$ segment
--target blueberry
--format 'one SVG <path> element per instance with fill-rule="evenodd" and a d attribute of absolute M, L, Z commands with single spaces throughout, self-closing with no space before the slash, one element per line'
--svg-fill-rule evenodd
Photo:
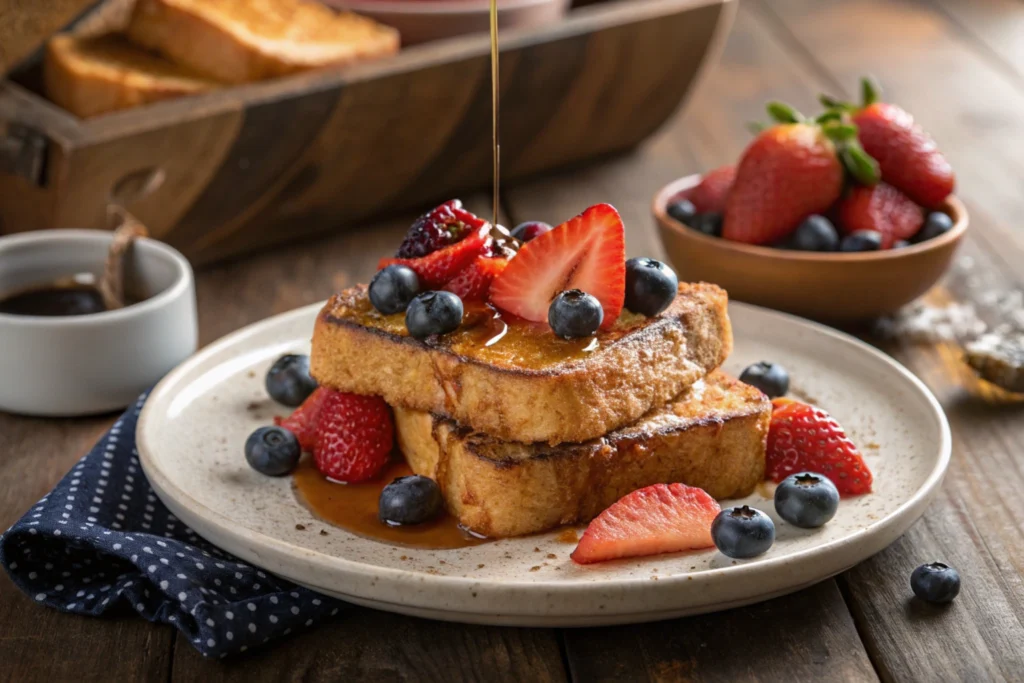
<path fill-rule="evenodd" d="M 910 246 L 910 242 L 906 240 L 897 240 L 892 244 L 891 249 L 901 249 Z"/>
<path fill-rule="evenodd" d="M 798 225 L 790 240 L 790 247 L 797 250 L 822 252 L 835 251 L 839 248 L 840 240 L 837 230 L 829 219 L 820 215 L 811 215 Z"/>
<path fill-rule="evenodd" d="M 529 221 L 521 223 L 514 228 L 511 235 L 522 242 L 527 242 L 535 238 L 540 235 L 552 230 L 552 226 L 547 223 L 539 221 Z"/>
<path fill-rule="evenodd" d="M 257 471 L 268 476 L 282 476 L 292 471 L 298 463 L 301 453 L 301 447 L 295 435 L 291 432 L 281 427 L 275 426 L 266 426 L 255 430 L 248 438 L 245 444 L 245 457 L 250 466 Z"/>
<path fill-rule="evenodd" d="M 758 510 L 743 505 L 726 509 L 720 512 L 712 523 L 711 530 L 712 538 L 717 548 L 726 556 L 737 559 L 747 559 L 763 554 L 772 546 L 775 538 L 775 527 L 770 517 Z"/>
<path fill-rule="evenodd" d="M 385 487 L 380 494 L 378 514 L 380 521 L 391 526 L 410 525 L 426 522 L 437 515 L 442 509 L 443 501 L 440 488 L 434 480 L 419 474 L 397 478 Z"/>
<path fill-rule="evenodd" d="M 698 213 L 696 208 L 690 200 L 683 198 L 672 202 L 667 206 L 666 211 L 671 218 L 688 226 Z"/>
<path fill-rule="evenodd" d="M 944 234 L 953 228 L 954 223 L 951 217 L 944 213 L 939 211 L 935 211 L 928 214 L 922 228 L 912 238 L 912 242 L 918 243 L 932 239 Z"/>
<path fill-rule="evenodd" d="M 445 334 L 453 331 L 459 327 L 462 321 L 464 309 L 461 299 L 453 293 L 444 291 L 428 291 L 415 296 L 407 308 L 405 319 L 407 329 L 410 335 L 416 338 L 424 338 L 431 335 Z"/>
<path fill-rule="evenodd" d="M 603 310 L 599 301 L 593 296 L 576 289 L 564 291 L 557 295 L 550 305 L 548 313 L 548 323 L 556 335 L 566 339 L 585 337 L 595 334 L 603 321 Z"/>
<path fill-rule="evenodd" d="M 723 218 L 721 213 L 704 213 L 696 215 L 689 224 L 689 227 L 697 231 L 710 236 L 717 237 L 721 236 L 722 232 Z"/>
<path fill-rule="evenodd" d="M 940 562 L 933 562 L 916 567 L 911 576 L 911 588 L 917 597 L 927 602 L 941 604 L 950 602 L 960 593 L 961 581 L 960 576 L 956 569 Z"/>
<path fill-rule="evenodd" d="M 662 262 L 651 258 L 642 257 L 626 260 L 625 293 L 625 306 L 628 310 L 650 317 L 656 316 L 667 308 L 673 301 L 678 291 L 678 277 L 672 269 Z"/>
<path fill-rule="evenodd" d="M 805 528 L 817 528 L 822 526 L 833 518 L 838 508 L 839 500 L 839 493 L 836 487 L 827 477 L 816 473 L 804 472 L 791 475 L 782 481 L 775 490 L 774 498 L 775 508 L 780 517 L 794 526 Z"/>
<path fill-rule="evenodd" d="M 840 244 L 840 251 L 847 252 L 857 252 L 876 251 L 881 249 L 882 239 L 880 232 L 868 230 L 860 230 L 852 233 L 844 237 Z"/>
<path fill-rule="evenodd" d="M 788 393 L 790 381 L 788 371 L 781 365 L 765 361 L 761 361 L 745 368 L 739 377 L 741 381 L 760 390 L 770 398 L 778 398 Z"/>
<path fill-rule="evenodd" d="M 309 356 L 297 354 L 289 354 L 281 357 L 274 363 L 268 371 L 265 378 L 265 387 L 268 394 L 275 401 L 289 407 L 298 407 L 317 387 L 317 381 L 310 376 Z"/>
<path fill-rule="evenodd" d="M 413 298 L 419 291 L 419 280 L 417 274 L 409 267 L 398 264 L 392 264 L 381 270 L 374 276 L 369 285 L 369 298 L 375 309 L 384 314 L 388 315 L 405 311 Z"/>

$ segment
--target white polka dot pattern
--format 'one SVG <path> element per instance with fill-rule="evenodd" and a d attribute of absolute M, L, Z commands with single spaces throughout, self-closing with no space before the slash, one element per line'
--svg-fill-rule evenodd
<path fill-rule="evenodd" d="M 135 425 L 145 397 L 132 407 L 58 485 L 0 537 L 0 562 L 17 586 L 38 603 L 63 611 L 97 616 L 126 605 L 148 620 L 171 624 L 179 628 L 202 655 L 218 658 L 242 652 L 331 618 L 343 604 L 263 572 L 216 548 L 182 525 L 156 497 L 142 473 L 134 446 Z M 235 614 L 246 614 L 246 626 L 238 630 Z"/>

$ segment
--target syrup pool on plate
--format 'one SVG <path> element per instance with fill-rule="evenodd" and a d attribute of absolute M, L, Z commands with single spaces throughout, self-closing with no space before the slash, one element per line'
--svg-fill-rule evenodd
<path fill-rule="evenodd" d="M 298 499 L 320 519 L 358 535 L 394 545 L 431 549 L 453 549 L 478 545 L 489 540 L 472 534 L 459 525 L 457 520 L 446 512 L 431 521 L 416 525 L 393 527 L 381 522 L 378 517 L 378 505 L 381 492 L 385 486 L 396 478 L 414 473 L 402 459 L 393 459 L 376 479 L 370 482 L 355 484 L 347 484 L 331 481 L 317 470 L 312 458 L 304 457 L 293 475 L 293 485 Z"/>

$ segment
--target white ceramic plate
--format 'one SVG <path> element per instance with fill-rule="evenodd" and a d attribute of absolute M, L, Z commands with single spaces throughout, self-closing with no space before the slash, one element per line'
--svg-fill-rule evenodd
<path fill-rule="evenodd" d="M 263 376 L 272 361 L 285 352 L 306 352 L 317 306 L 308 307 L 252 325 L 205 349 L 170 374 L 151 394 L 138 427 L 138 445 L 144 469 L 159 496 L 176 515 L 210 541 L 252 563 L 318 591 L 362 605 L 419 616 L 464 622 L 534 626 L 581 626 L 648 621 L 735 607 L 794 591 L 847 569 L 889 545 L 920 517 L 940 485 L 950 458 L 950 430 L 938 403 L 920 381 L 891 359 L 853 338 L 800 319 L 736 303 L 730 307 L 737 345 L 725 369 L 735 373 L 762 358 L 780 362 L 790 370 L 795 394 L 831 410 L 862 449 L 875 480 L 875 493 L 843 501 L 835 518 L 821 530 L 800 530 L 779 520 L 769 499 L 757 492 L 743 501 L 772 515 L 777 527 L 777 542 L 767 554 L 751 561 L 733 561 L 713 549 L 579 567 L 568 558 L 574 546 L 557 540 L 556 533 L 499 541 L 457 550 L 422 550 L 388 545 L 332 528 L 327 536 L 317 532 L 326 526 L 295 499 L 289 478 L 266 478 L 247 467 L 242 446 L 249 432 L 283 410 L 264 396 Z"/>

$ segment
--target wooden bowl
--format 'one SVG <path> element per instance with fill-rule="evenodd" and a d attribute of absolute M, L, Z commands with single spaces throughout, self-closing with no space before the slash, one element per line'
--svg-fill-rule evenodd
<path fill-rule="evenodd" d="M 489 0 L 323 0 L 334 7 L 353 11 L 398 29 L 405 46 L 466 34 L 489 32 Z M 569 0 L 498 0 L 499 30 L 541 26 L 559 20 L 568 10 Z"/>
<path fill-rule="evenodd" d="M 892 313 L 929 290 L 947 269 L 968 226 L 968 215 L 962 203 L 954 195 L 949 198 L 942 209 L 954 219 L 954 228 L 940 237 L 901 249 L 859 253 L 834 253 L 804 252 L 749 245 L 705 235 L 676 221 L 665 212 L 669 201 L 680 192 L 696 185 L 702 176 L 694 174 L 670 183 L 654 195 L 652 210 L 668 255 L 681 281 L 706 281 L 720 285 L 727 290 L 731 298 L 826 322 L 853 322 Z"/>

